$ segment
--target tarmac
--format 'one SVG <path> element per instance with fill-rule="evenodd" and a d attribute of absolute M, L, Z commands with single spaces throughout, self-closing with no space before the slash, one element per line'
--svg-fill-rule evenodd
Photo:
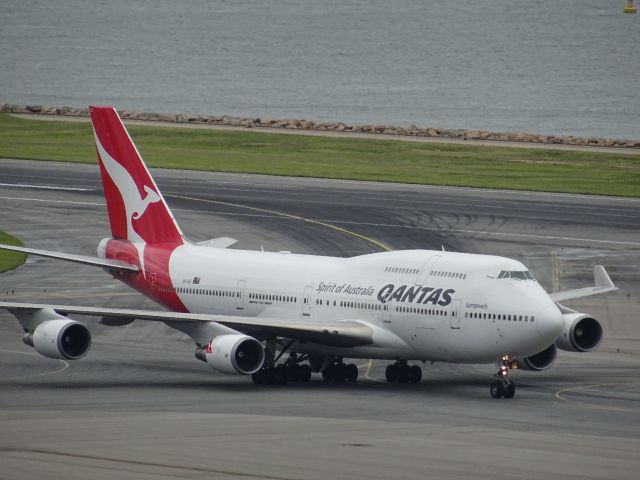
<path fill-rule="evenodd" d="M 140 322 L 124 327 L 106 327 L 88 319 L 94 342 L 86 358 L 71 363 L 43 358 L 21 342 L 21 327 L 11 315 L 0 312 L 0 479 L 56 478 L 143 478 L 389 479 L 485 477 L 500 478 L 635 479 L 640 468 L 640 325 L 637 316 L 640 299 L 640 200 L 621 198 L 183 171 L 153 170 L 153 174 L 184 232 L 194 242 L 225 235 L 238 239 L 237 248 L 348 256 L 389 249 L 421 248 L 505 255 L 524 262 L 549 292 L 591 285 L 593 264 L 604 264 L 620 291 L 566 303 L 569 307 L 593 314 L 603 325 L 605 338 L 598 351 L 586 354 L 559 352 L 557 363 L 545 372 L 515 371 L 516 399 L 491 400 L 488 390 L 495 365 L 423 364 L 423 381 L 417 385 L 389 385 L 384 382 L 385 361 L 358 361 L 361 377 L 355 385 L 326 384 L 317 379 L 307 384 L 255 387 L 249 378 L 221 375 L 195 359 L 190 339 L 162 325 Z M 93 255 L 99 240 L 110 235 L 97 166 L 0 159 L 0 228 L 21 238 L 30 247 Z M 34 257 L 23 266 L 0 276 L 0 298 L 9 300 L 155 309 L 152 303 L 95 268 Z"/>

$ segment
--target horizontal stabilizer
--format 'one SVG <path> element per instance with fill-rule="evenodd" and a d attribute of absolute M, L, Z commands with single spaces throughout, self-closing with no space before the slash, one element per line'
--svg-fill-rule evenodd
<path fill-rule="evenodd" d="M 10 250 L 28 254 L 68 261 L 72 262 L 115 270 L 129 272 L 138 272 L 139 268 L 135 265 L 130 264 L 119 260 L 104 259 L 97 257 L 88 256 L 49 251 L 24 247 L 0 244 L 0 249 Z"/>
<path fill-rule="evenodd" d="M 600 294 L 614 291 L 618 289 L 611 280 L 604 267 L 599 265 L 594 267 L 594 286 L 578 289 L 554 293 L 550 294 L 550 297 L 556 302 Z"/>
<path fill-rule="evenodd" d="M 163 311 L 153 311 L 129 309 L 70 306 L 24 303 L 0 302 L 0 309 L 5 309 L 15 314 L 23 312 L 44 310 L 53 311 L 58 314 L 66 316 L 70 314 L 107 317 L 107 324 L 113 325 L 135 320 L 158 321 L 172 323 L 197 322 L 214 322 L 250 335 L 266 334 L 268 336 L 277 336 L 338 347 L 353 347 L 373 344 L 373 330 L 367 325 L 356 320 L 335 321 L 326 323 L 322 322 L 304 322 L 293 319 L 287 319 L 198 314 Z"/>
<path fill-rule="evenodd" d="M 227 248 L 232 245 L 238 242 L 238 240 L 228 237 L 219 237 L 217 238 L 208 240 L 196 243 L 197 245 L 206 247 L 219 248 L 223 248 L 221 249 Z"/>

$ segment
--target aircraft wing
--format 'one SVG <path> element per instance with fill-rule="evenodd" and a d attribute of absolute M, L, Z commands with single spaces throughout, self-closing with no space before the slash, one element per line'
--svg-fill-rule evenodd
<path fill-rule="evenodd" d="M 214 248 L 219 248 L 223 249 L 235 244 L 238 240 L 228 237 L 220 237 L 216 238 L 196 243 L 197 245 L 209 247 Z"/>
<path fill-rule="evenodd" d="M 82 264 L 106 268 L 113 270 L 132 272 L 138 272 L 139 268 L 135 265 L 130 264 L 122 261 L 109 259 L 104 259 L 96 257 L 72 254 L 22 247 L 10 245 L 0 244 L 0 249 L 8 250 L 45 257 L 59 259 Z"/>
<path fill-rule="evenodd" d="M 610 292 L 618 289 L 613 283 L 603 266 L 594 266 L 594 285 L 595 286 L 553 293 L 549 296 L 557 302 L 594 295 Z"/>
<path fill-rule="evenodd" d="M 0 308 L 16 313 L 43 310 L 50 310 L 65 316 L 72 314 L 105 317 L 109 319 L 158 321 L 174 323 L 187 322 L 214 322 L 250 335 L 265 334 L 339 347 L 352 347 L 373 344 L 373 330 L 367 325 L 356 320 L 350 320 L 327 322 L 308 322 L 292 319 L 265 318 L 203 314 L 181 313 L 177 312 L 111 308 L 54 305 L 26 303 L 0 302 Z"/>

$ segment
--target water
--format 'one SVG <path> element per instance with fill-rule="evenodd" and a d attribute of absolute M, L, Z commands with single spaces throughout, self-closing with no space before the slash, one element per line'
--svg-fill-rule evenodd
<path fill-rule="evenodd" d="M 1 0 L 0 5 L 0 102 L 86 107 L 90 104 L 113 104 L 119 108 L 152 111 L 259 116 L 263 118 L 301 118 L 313 120 L 461 128 L 640 138 L 640 15 L 623 15 L 624 1 L 572 0 L 458 0 L 434 1 L 402 0 L 227 0 L 116 0 L 89 2 L 85 0 Z"/>

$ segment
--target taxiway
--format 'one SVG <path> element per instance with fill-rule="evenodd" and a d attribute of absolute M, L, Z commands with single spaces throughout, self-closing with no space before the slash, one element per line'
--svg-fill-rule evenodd
<path fill-rule="evenodd" d="M 519 391 L 513 401 L 490 399 L 488 387 L 495 366 L 423 365 L 423 382 L 418 385 L 389 385 L 383 382 L 385 362 L 360 362 L 361 377 L 356 385 L 328 385 L 318 381 L 302 385 L 254 386 L 248 378 L 220 375 L 193 358 L 191 341 L 165 326 L 139 322 L 127 327 L 107 327 L 88 322 L 95 341 L 87 358 L 71 363 L 42 358 L 22 343 L 20 325 L 10 314 L 0 313 L 0 478 L 159 478 L 384 479 L 485 477 L 502 478 L 635 478 L 640 470 L 640 377 L 640 323 L 637 318 L 640 300 L 640 200 L 619 198 L 163 170 L 152 172 L 185 233 L 195 242 L 224 235 L 240 240 L 232 247 L 342 256 L 356 255 L 386 249 L 425 248 L 505 255 L 525 262 L 548 291 L 591 285 L 591 265 L 604 264 L 621 290 L 610 295 L 577 300 L 568 306 L 594 314 L 603 324 L 606 338 L 598 351 L 588 354 L 560 353 L 556 365 L 546 373 L 514 372 Z M 0 159 L 0 228 L 21 238 L 30 247 L 93 255 L 99 239 L 110 236 L 97 166 Z M 0 296 L 8 300 L 147 308 L 155 306 L 96 268 L 30 257 L 26 265 L 0 276 Z"/>

